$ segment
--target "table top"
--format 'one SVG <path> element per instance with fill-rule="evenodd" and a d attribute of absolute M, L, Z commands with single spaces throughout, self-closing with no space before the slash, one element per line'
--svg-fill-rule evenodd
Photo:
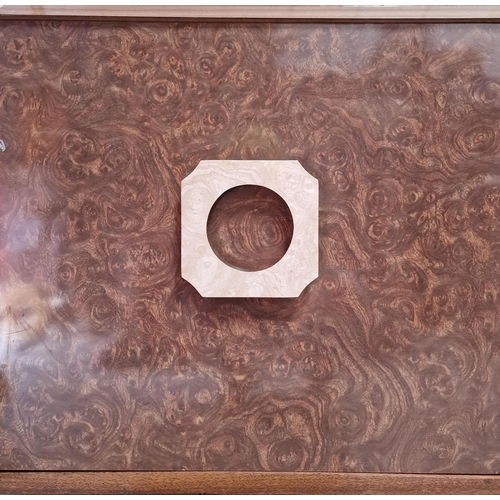
<path fill-rule="evenodd" d="M 498 181 L 500 98 L 500 26 L 493 24 L 280 24 L 51 21 L 1 21 L 0 214 L 0 468 L 4 470 L 139 470 L 497 474 L 500 466 L 499 306 L 500 260 L 500 185 Z M 204 159 L 296 160 L 319 181 L 319 277 L 296 299 L 207 299 L 180 276 L 180 182 Z M 281 244 L 273 200 L 260 196 L 270 212 L 238 227 L 249 206 L 228 206 L 228 226 L 251 233 L 250 246 L 225 248 L 250 259 L 254 250 Z"/>

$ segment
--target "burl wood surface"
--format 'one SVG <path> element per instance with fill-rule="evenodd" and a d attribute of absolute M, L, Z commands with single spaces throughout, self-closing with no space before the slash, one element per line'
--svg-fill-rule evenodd
<path fill-rule="evenodd" d="M 275 192 L 263 186 L 249 185 L 242 185 L 228 190 L 216 200 L 210 212 L 207 222 L 207 236 L 212 249 L 219 259 L 231 267 L 247 271 L 257 271 L 266 269 L 277 263 L 286 253 L 292 240 L 294 227 L 292 214 L 286 202 Z"/>
<path fill-rule="evenodd" d="M 10 22 L 0 24 L 0 137 L 5 147 L 0 153 L 0 367 L 0 468 L 5 469 L 97 470 L 107 469 L 487 473 L 500 473 L 500 25 L 326 25 Z M 203 159 L 297 159 L 320 183 L 320 275 L 298 299 L 203 299 L 180 275 L 180 181 Z"/>

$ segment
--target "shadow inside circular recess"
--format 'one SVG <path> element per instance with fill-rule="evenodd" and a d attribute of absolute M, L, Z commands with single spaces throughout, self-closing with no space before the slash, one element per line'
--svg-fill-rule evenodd
<path fill-rule="evenodd" d="M 292 214 L 286 202 L 275 192 L 265 187 L 256 185 L 241 185 L 224 192 L 216 201 L 212 207 L 207 220 L 207 235 L 211 248 L 219 259 L 229 266 L 240 270 L 252 272 L 266 269 L 277 263 L 286 253 L 292 240 L 294 228 Z"/>

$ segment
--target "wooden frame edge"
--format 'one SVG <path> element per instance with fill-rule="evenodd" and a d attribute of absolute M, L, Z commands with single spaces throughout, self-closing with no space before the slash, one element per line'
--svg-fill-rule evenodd
<path fill-rule="evenodd" d="M 385 6 L 243 6 L 184 6 L 180 5 L 166 6 L 140 6 L 136 5 L 118 6 L 114 5 L 110 6 L 60 6 L 56 5 L 42 6 L 5 5 L 0 7 L 0 19 L 22 19 L 101 20 L 156 21 L 162 20 L 177 21 L 193 21 L 216 22 L 222 21 L 245 22 L 401 22 L 500 22 L 500 6 L 405 6 L 401 7 Z"/>
<path fill-rule="evenodd" d="M 212 494 L 472 494 L 500 494 L 500 476 L 466 475 L 353 473 L 280 473 L 255 472 L 0 472 L 0 494 Z"/>

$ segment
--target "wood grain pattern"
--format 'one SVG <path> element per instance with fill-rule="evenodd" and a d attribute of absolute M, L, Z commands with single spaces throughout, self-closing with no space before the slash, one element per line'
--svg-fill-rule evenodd
<path fill-rule="evenodd" d="M 247 271 L 257 271 L 271 267 L 283 257 L 289 248 L 293 235 L 293 217 L 287 204 L 278 194 L 271 190 L 262 186 L 250 185 L 245 185 L 233 188 L 225 192 L 215 203 L 211 209 L 207 223 L 207 236 L 214 253 L 224 262 L 232 267 Z"/>
<path fill-rule="evenodd" d="M 0 263 L 1 364 L 0 469 L 12 470 L 192 470 L 385 472 L 497 474 L 500 466 L 499 306 L 500 294 L 500 188 L 498 182 L 500 151 L 500 27 L 496 25 L 319 25 L 38 22 L 2 22 L 0 32 L 0 138 L 6 146 L 0 154 Z M 320 277 L 297 299 L 202 299 L 179 274 L 179 183 L 201 160 L 212 159 L 296 159 L 320 181 Z"/>
<path fill-rule="evenodd" d="M 31 472 L 16 473 L 2 472 L 0 476 L 0 493 L 7 494 L 184 494 L 448 494 L 500 494 L 500 476 L 463 475 L 431 475 L 343 473 L 274 473 L 258 472 L 254 473 L 234 472 L 72 472 Z"/>

